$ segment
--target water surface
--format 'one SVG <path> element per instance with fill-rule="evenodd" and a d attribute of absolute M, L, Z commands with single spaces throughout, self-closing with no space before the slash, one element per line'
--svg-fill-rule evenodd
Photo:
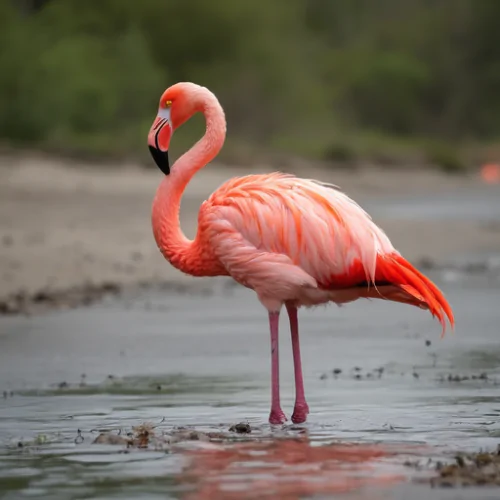
<path fill-rule="evenodd" d="M 31 317 L 0 317 L 0 391 L 6 391 L 0 402 L 0 491 L 5 499 L 40 498 L 62 499 L 251 498 L 391 498 L 498 498 L 498 491 L 470 489 L 465 496 L 412 483 L 421 474 L 403 465 L 408 460 L 448 459 L 458 451 L 496 448 L 500 435 L 500 396 L 497 379 L 500 375 L 499 313 L 500 285 L 497 277 L 454 275 L 451 282 L 442 274 L 433 276 L 445 292 L 456 313 L 457 332 L 440 340 L 440 326 L 424 310 L 374 300 L 301 312 L 301 334 L 306 393 L 311 410 L 308 424 L 274 429 L 268 425 L 270 362 L 267 317 L 250 290 L 219 286 L 211 293 L 191 294 L 153 291 L 106 302 L 91 308 Z M 146 449 L 91 443 L 103 430 L 124 436 L 141 423 L 151 422 L 159 439 Z M 281 360 L 282 406 L 289 417 L 294 403 L 292 359 L 286 315 L 281 320 Z M 198 431 L 198 439 L 167 440 L 180 426 Z M 237 422 L 249 422 L 253 433 L 239 436 L 227 429 Z"/>

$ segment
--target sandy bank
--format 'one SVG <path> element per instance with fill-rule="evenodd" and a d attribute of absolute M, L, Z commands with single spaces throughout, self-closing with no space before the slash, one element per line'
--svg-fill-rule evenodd
<path fill-rule="evenodd" d="M 31 294 L 44 289 L 66 289 L 88 283 L 110 282 L 118 285 L 148 282 L 192 280 L 169 266 L 158 252 L 151 232 L 150 215 L 151 202 L 161 177 L 157 169 L 145 170 L 135 166 L 105 167 L 66 164 L 62 161 L 26 157 L 22 159 L 0 159 L 0 298 L 21 291 Z M 396 212 L 389 217 L 375 219 L 386 231 L 397 247 L 410 259 L 415 261 L 424 258 L 441 261 L 456 253 L 500 252 L 500 228 L 468 220 L 452 220 L 410 221 L 399 219 Z M 470 189 L 485 189 L 476 178 L 452 177 L 429 171 L 400 171 L 375 169 L 356 171 L 321 171 L 313 168 L 296 166 L 293 172 L 306 177 L 312 177 L 335 183 L 362 204 L 364 200 L 446 193 L 462 193 Z M 181 222 L 186 235 L 194 236 L 198 207 L 208 195 L 229 177 L 249 173 L 249 169 L 210 166 L 199 173 L 188 188 L 182 205 Z M 271 167 L 255 167 L 252 172 L 273 171 Z"/>

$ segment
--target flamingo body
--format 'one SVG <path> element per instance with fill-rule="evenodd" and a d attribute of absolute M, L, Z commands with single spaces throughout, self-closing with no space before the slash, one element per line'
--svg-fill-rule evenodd
<path fill-rule="evenodd" d="M 158 116 L 151 129 L 148 140 L 153 156 L 166 175 L 159 187 L 153 205 L 152 217 L 153 231 L 158 247 L 168 261 L 182 272 L 195 276 L 229 276 L 242 285 L 254 290 L 269 314 L 272 354 L 272 402 L 270 423 L 281 423 L 286 419 L 279 403 L 278 342 L 278 318 L 282 306 L 286 305 L 290 321 L 295 370 L 296 398 L 293 422 L 304 422 L 309 411 L 304 394 L 298 336 L 297 308 L 308 307 L 329 302 L 340 304 L 363 298 L 377 298 L 410 304 L 430 311 L 440 321 L 444 333 L 447 319 L 454 326 L 453 313 L 441 291 L 400 255 L 384 232 L 358 204 L 333 185 L 277 172 L 229 179 L 201 205 L 198 218 L 198 230 L 194 241 L 189 241 L 180 230 L 178 218 L 181 195 L 194 173 L 215 157 L 224 142 L 226 126 L 223 110 L 215 97 L 209 90 L 190 83 L 180 83 L 166 90 L 160 101 Z M 171 133 L 198 110 L 206 115 L 207 129 L 205 136 L 171 167 L 162 163 L 160 155 L 167 152 Z"/>

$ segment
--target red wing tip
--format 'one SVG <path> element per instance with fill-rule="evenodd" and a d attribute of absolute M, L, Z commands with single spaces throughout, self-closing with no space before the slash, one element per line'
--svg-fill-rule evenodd
<path fill-rule="evenodd" d="M 455 323 L 454 325 L 454 323 L 450 325 L 450 334 L 452 334 L 452 335 L 456 333 Z M 443 338 L 445 334 L 443 330 L 442 336 Z"/>
<path fill-rule="evenodd" d="M 453 334 L 455 333 L 455 321 L 453 316 L 450 317 L 452 318 L 448 317 L 448 318 L 450 333 Z M 441 339 L 444 338 L 446 333 L 447 327 L 446 319 L 444 318 L 441 320 L 440 318 L 440 322 L 442 326 Z"/>

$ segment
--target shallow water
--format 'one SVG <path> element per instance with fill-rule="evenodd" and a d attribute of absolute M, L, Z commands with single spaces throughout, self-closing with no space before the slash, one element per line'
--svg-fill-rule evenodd
<path fill-rule="evenodd" d="M 380 199 L 368 200 L 363 204 L 366 209 L 375 216 L 383 216 L 391 218 L 395 216 L 399 219 L 440 220 L 478 221 L 485 222 L 500 222 L 500 199 L 498 185 L 486 186 L 482 185 L 475 188 L 470 187 L 437 196 L 431 194 L 426 198 L 420 195 L 415 197 L 406 197 L 399 199 Z"/>
<path fill-rule="evenodd" d="M 301 334 L 306 391 L 311 412 L 307 425 L 271 429 L 268 423 L 270 362 L 267 316 L 250 291 L 219 284 L 209 293 L 148 292 L 105 302 L 92 308 L 35 317 L 0 317 L 0 391 L 6 391 L 0 402 L 0 497 L 7 499 L 38 498 L 64 499 L 249 498 L 406 498 L 498 498 L 498 491 L 467 489 L 467 496 L 411 482 L 419 473 L 403 465 L 405 461 L 450 458 L 457 451 L 495 449 L 500 437 L 500 362 L 499 325 L 500 283 L 497 277 L 456 275 L 448 282 L 445 274 L 432 276 L 444 290 L 456 314 L 457 332 L 440 340 L 440 326 L 425 312 L 408 306 L 374 301 L 300 312 Z M 165 439 L 144 449 L 92 443 L 102 430 L 124 435 L 143 422 L 152 422 L 156 436 L 168 435 L 180 426 L 217 435 L 212 442 L 201 440 L 168 443 Z M 293 405 L 293 370 L 287 320 L 283 314 L 281 325 L 281 376 L 283 409 L 289 416 Z M 228 428 L 242 420 L 252 426 L 252 434 L 237 435 Z M 463 381 L 448 380 L 449 374 L 470 377 Z"/>

